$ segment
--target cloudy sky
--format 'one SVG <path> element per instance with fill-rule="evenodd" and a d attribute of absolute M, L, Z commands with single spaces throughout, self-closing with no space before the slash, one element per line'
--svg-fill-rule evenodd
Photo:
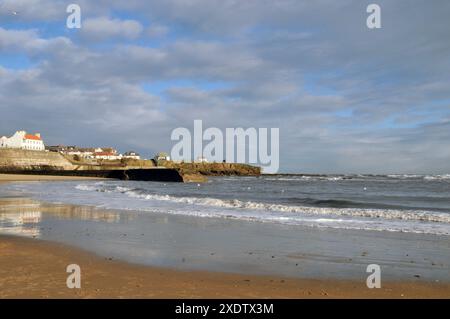
<path fill-rule="evenodd" d="M 18 129 L 41 133 L 47 144 L 116 146 L 120 151 L 135 150 L 148 157 L 159 151 L 169 151 L 174 144 L 169 137 L 175 127 L 192 128 L 194 119 L 202 119 L 204 127 L 280 127 L 280 171 L 318 173 L 450 173 L 450 0 L 319 0 L 315 1 L 287 0 L 70 0 L 0 0 L 0 135 L 9 135 Z M 375 2 L 382 8 L 382 29 L 368 30 L 366 6 Z M 82 29 L 68 29 L 66 8 L 71 2 L 81 6 Z"/>

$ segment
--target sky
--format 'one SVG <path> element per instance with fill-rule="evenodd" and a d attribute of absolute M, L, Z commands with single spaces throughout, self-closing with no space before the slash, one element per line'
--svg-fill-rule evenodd
<path fill-rule="evenodd" d="M 11 135 L 18 129 L 41 133 L 47 145 L 114 146 L 122 152 L 133 150 L 151 158 L 158 151 L 170 151 L 175 142 L 170 139 L 172 131 L 180 126 L 193 130 L 194 119 L 202 119 L 204 128 L 280 128 L 280 173 L 368 173 L 441 174 L 450 173 L 450 1 L 444 0 L 304 0 L 69 0 L 0 0 L 0 135 Z M 382 26 L 379 30 L 366 28 L 367 6 L 372 3 L 380 5 Z M 81 7 L 81 29 L 70 29 L 66 27 L 67 7 L 72 2 Z"/>

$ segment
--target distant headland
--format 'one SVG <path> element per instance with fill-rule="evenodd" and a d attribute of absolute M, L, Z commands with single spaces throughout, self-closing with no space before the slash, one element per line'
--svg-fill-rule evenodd
<path fill-rule="evenodd" d="M 193 162 L 173 161 L 167 153 L 161 152 L 150 159 L 143 158 L 137 152 L 129 151 L 122 154 L 112 147 L 83 147 L 59 145 L 55 146 L 46 146 L 40 133 L 30 134 L 21 129 L 9 137 L 4 136 L 0 137 L 0 173 L 32 174 L 68 176 L 87 176 L 133 180 L 187 182 L 204 182 L 208 176 L 259 176 L 262 168 L 245 164 L 223 162 L 219 163 L 210 163 L 204 158 L 200 158 Z"/>

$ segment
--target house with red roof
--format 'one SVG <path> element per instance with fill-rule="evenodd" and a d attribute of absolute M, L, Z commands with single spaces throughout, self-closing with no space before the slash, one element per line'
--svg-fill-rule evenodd
<path fill-rule="evenodd" d="M 14 148 L 27 150 L 40 151 L 45 151 L 45 146 L 40 134 L 38 133 L 33 134 L 29 134 L 25 131 L 17 131 L 14 135 L 10 137 L 2 136 L 0 139 L 0 148 Z"/>

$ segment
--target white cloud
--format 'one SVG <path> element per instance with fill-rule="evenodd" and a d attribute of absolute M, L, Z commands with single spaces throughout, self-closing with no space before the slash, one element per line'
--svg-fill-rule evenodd
<path fill-rule="evenodd" d="M 156 24 L 154 24 L 147 28 L 147 33 L 150 37 L 155 38 L 162 37 L 168 34 L 169 33 L 169 29 L 167 26 Z"/>
<path fill-rule="evenodd" d="M 143 30 L 143 27 L 140 22 L 133 20 L 129 20 L 111 19 L 107 17 L 98 17 L 96 18 L 91 18 L 83 20 L 82 23 L 81 34 L 84 38 L 92 40 L 102 40 L 112 38 L 135 39 L 140 36 Z"/>
<path fill-rule="evenodd" d="M 46 39 L 39 37 L 38 31 L 34 29 L 28 30 L 9 30 L 0 27 L 0 51 L 11 52 L 24 52 L 32 54 L 46 51 L 50 53 L 53 49 L 58 47 L 60 48 L 70 46 L 72 45 L 71 40 L 65 37 L 57 37 L 49 39 Z"/>
<path fill-rule="evenodd" d="M 329 0 L 311 1 L 288 0 L 278 1 L 166 0 L 88 1 L 80 0 L 83 18 L 81 31 L 65 30 L 66 9 L 50 10 L 47 17 L 37 7 L 19 21 L 53 21 L 58 18 L 62 24 L 60 36 L 50 35 L 43 24 L 43 30 L 24 29 L 24 24 L 15 30 L 0 27 L 0 128 L 13 132 L 18 126 L 46 133 L 54 138 L 53 143 L 114 144 L 146 153 L 169 148 L 171 129 L 181 126 L 190 127 L 193 119 L 203 119 L 206 126 L 227 127 L 280 127 L 282 169 L 309 172 L 397 172 L 408 171 L 425 172 L 449 170 L 450 128 L 443 118 L 450 118 L 449 100 L 450 42 L 445 40 L 449 24 L 450 4 L 433 5 L 418 1 L 413 5 L 381 0 L 384 15 L 383 29 L 371 34 L 365 27 L 365 7 L 360 1 L 344 0 L 338 2 Z M 11 52 L 32 57 L 34 63 L 30 69 L 18 71 L 9 67 Z M 105 18 L 123 11 L 133 21 Z M 100 40 L 110 40 L 107 50 L 91 45 Z M 43 0 L 31 0 L 45 6 L 51 2 Z M 151 37 L 162 36 L 155 46 Z M 144 15 L 147 22 L 137 20 Z M 164 38 L 170 28 L 171 36 Z"/>
<path fill-rule="evenodd" d="M 64 18 L 67 4 L 65 0 L 2 0 L 0 3 L 0 19 L 8 21 L 34 21 L 38 20 L 43 21 L 54 21 L 58 19 Z M 12 15 L 12 12 L 16 12 L 17 14 Z"/>

